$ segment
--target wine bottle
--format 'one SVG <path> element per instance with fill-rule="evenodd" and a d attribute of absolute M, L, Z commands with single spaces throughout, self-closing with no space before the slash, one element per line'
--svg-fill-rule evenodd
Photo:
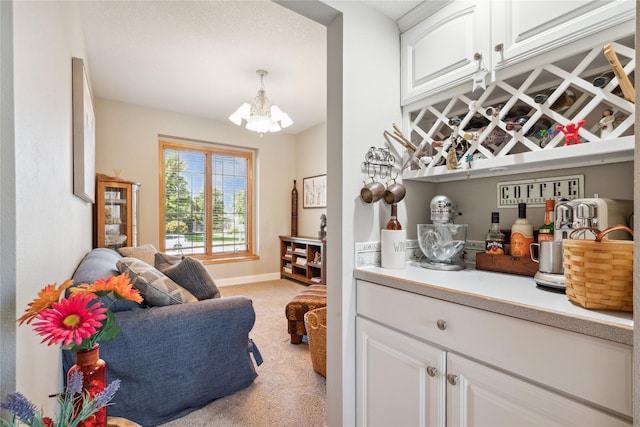
<path fill-rule="evenodd" d="M 548 199 L 545 203 L 545 215 L 544 224 L 539 228 L 538 235 L 538 243 L 545 241 L 554 241 L 554 227 L 555 223 L 554 219 L 555 213 L 555 203 L 554 199 Z"/>
<path fill-rule="evenodd" d="M 491 212 L 491 227 L 486 235 L 485 242 L 485 253 L 493 255 L 504 255 L 505 235 L 500 231 L 499 220 L 499 212 Z"/>
<path fill-rule="evenodd" d="M 406 234 L 397 218 L 397 203 L 391 204 L 391 217 L 385 228 L 381 230 L 381 238 L 380 242 L 381 250 L 381 266 L 384 268 L 401 269 L 405 267 L 406 253 Z"/>
<path fill-rule="evenodd" d="M 511 231 L 510 246 L 511 244 L 511 255 L 517 257 L 530 257 L 530 244 L 534 242 L 533 228 L 526 218 L 526 203 L 518 203 L 518 218 L 512 226 Z"/>
<path fill-rule="evenodd" d="M 561 113 L 567 110 L 574 103 L 576 98 L 573 90 L 569 88 L 560 95 L 556 101 L 552 104 L 550 108 L 555 111 Z M 536 95 L 534 98 L 534 102 L 542 105 L 557 88 L 551 88 L 541 94 Z"/>
<path fill-rule="evenodd" d="M 611 80 L 614 76 L 614 74 L 611 70 L 597 77 L 593 80 L 593 86 L 601 88 L 605 87 Z"/>
<path fill-rule="evenodd" d="M 385 229 L 388 230 L 402 230 L 402 227 L 400 222 L 398 221 L 397 216 L 397 203 L 393 203 L 391 206 L 391 215 L 390 219 L 387 224 Z"/>

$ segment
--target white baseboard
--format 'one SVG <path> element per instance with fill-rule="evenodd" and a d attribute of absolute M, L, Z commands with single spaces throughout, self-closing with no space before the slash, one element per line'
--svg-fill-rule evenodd
<path fill-rule="evenodd" d="M 275 272 L 273 273 L 269 273 L 257 275 L 248 276 L 234 277 L 222 279 L 215 279 L 216 285 L 221 287 L 251 283 L 280 279 L 280 272 Z"/>

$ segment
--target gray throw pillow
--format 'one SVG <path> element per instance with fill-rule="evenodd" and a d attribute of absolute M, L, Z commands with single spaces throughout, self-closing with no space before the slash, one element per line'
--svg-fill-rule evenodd
<path fill-rule="evenodd" d="M 202 262 L 194 258 L 189 257 L 185 257 L 182 261 L 163 269 L 162 272 L 189 291 L 199 300 L 217 298 L 221 296 L 220 292 L 216 285 L 214 280 L 205 267 Z"/>
<path fill-rule="evenodd" d="M 152 306 L 161 306 L 184 303 L 197 302 L 197 298 L 187 290 L 176 283 L 164 274 L 150 265 L 136 258 L 130 257 L 124 257 L 117 262 L 117 266 L 120 272 L 128 274 L 131 279 L 132 286 L 139 290 L 145 301 Z"/>
<path fill-rule="evenodd" d="M 174 255 L 161 252 L 155 252 L 155 260 L 154 264 L 155 268 L 161 271 L 169 267 L 178 263 L 183 260 L 184 256 L 182 255 Z"/>

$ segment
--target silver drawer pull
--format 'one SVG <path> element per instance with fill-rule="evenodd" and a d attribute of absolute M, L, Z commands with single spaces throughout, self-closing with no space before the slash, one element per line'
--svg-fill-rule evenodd
<path fill-rule="evenodd" d="M 452 385 L 457 385 L 457 381 L 458 379 L 457 375 L 452 374 L 448 374 L 447 377 L 448 382 Z"/>
<path fill-rule="evenodd" d="M 437 323 L 437 327 L 441 330 L 445 330 L 447 326 L 447 322 L 443 320 L 438 320 Z"/>
<path fill-rule="evenodd" d="M 427 370 L 427 374 L 431 377 L 435 377 L 437 373 L 437 369 L 436 368 L 432 366 L 428 366 L 426 370 Z"/>

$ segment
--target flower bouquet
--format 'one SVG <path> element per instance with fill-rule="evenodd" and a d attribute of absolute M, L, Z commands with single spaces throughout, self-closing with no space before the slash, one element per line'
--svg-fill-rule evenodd
<path fill-rule="evenodd" d="M 77 364 L 68 371 L 68 385 L 72 382 L 79 372 L 82 394 L 78 398 L 63 397 L 74 393 L 68 390 L 63 396 L 62 404 L 75 405 L 75 410 L 71 411 L 72 423 L 66 421 L 48 425 L 62 426 L 77 425 L 85 427 L 92 426 L 106 426 L 106 405 L 97 405 L 99 396 L 108 390 L 106 383 L 106 364 L 99 357 L 99 342 L 114 339 L 121 331 L 115 324 L 115 316 L 109 307 L 118 300 L 129 300 L 139 303 L 143 300 L 138 290 L 133 289 L 127 273 L 105 279 L 100 279 L 91 284 L 81 284 L 72 288 L 73 280 L 67 280 L 58 287 L 56 283 L 48 285 L 38 292 L 38 297 L 29 303 L 25 314 L 18 319 L 19 324 L 30 323 L 35 319 L 34 330 L 45 338 L 41 341 L 51 345 L 60 345 L 62 349 L 76 352 Z M 93 412 L 81 420 L 79 419 L 85 408 L 93 408 Z M 107 306 L 97 298 L 111 296 L 111 301 Z M 39 418 L 32 416 L 33 426 L 46 425 L 37 423 Z M 70 295 L 60 298 L 68 288 Z M 17 420 L 29 419 L 21 416 Z"/>
<path fill-rule="evenodd" d="M 100 301 L 95 301 L 98 297 L 113 296 L 113 302 L 119 299 L 129 300 L 139 303 L 143 300 L 138 290 L 133 289 L 127 274 L 120 275 L 98 280 L 92 284 L 81 284 L 70 289 L 70 296 L 59 299 L 63 292 L 73 284 L 73 280 L 67 280 L 58 287 L 56 283 L 46 285 L 38 294 L 38 298 L 31 302 L 25 314 L 17 320 L 21 326 L 25 322 L 29 325 L 35 318 L 34 330 L 44 337 L 43 341 L 49 345 L 60 344 L 62 349 L 74 351 L 89 350 L 101 341 L 108 341 L 116 337 L 121 330 L 115 326 L 115 317 L 109 306 L 105 308 Z"/>
<path fill-rule="evenodd" d="M 0 419 L 1 425 L 5 427 L 17 426 L 23 424 L 34 427 L 76 427 L 81 422 L 89 418 L 102 408 L 107 406 L 119 388 L 121 380 L 115 380 L 106 387 L 103 391 L 92 397 L 83 387 L 83 376 L 81 372 L 75 370 L 70 377 L 65 392 L 56 396 L 60 407 L 58 416 L 56 421 L 49 417 L 45 417 L 42 410 L 36 410 L 35 405 L 28 400 L 25 396 L 18 392 L 8 395 L 7 400 L 0 404 L 0 408 L 12 414 L 11 420 Z"/>

